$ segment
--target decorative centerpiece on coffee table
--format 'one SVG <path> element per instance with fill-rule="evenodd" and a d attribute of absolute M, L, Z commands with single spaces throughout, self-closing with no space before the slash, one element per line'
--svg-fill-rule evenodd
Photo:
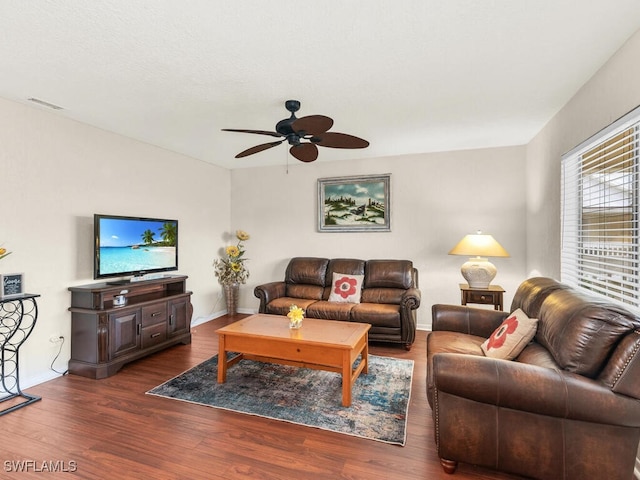
<path fill-rule="evenodd" d="M 305 313 L 303 309 L 295 305 L 291 305 L 290 310 L 287 314 L 287 316 L 289 319 L 289 327 L 292 329 L 298 329 L 302 327 L 302 323 L 304 318 L 304 313 Z"/>

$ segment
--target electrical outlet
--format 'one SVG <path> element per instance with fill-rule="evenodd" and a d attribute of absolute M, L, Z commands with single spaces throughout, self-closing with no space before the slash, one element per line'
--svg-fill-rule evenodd
<path fill-rule="evenodd" d="M 64 339 L 63 338 L 61 334 L 51 334 L 49 340 L 50 342 L 55 344 L 60 342 Z"/>

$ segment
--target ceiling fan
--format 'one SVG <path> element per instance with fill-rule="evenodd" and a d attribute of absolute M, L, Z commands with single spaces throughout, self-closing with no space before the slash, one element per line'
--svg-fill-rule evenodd
<path fill-rule="evenodd" d="M 370 142 L 358 137 L 342 133 L 328 132 L 333 124 L 333 120 L 327 116 L 319 115 L 313 115 L 300 118 L 295 117 L 295 113 L 300 107 L 300 102 L 296 100 L 287 100 L 284 107 L 292 114 L 289 118 L 281 120 L 276 124 L 275 131 L 271 131 L 240 129 L 222 129 L 222 131 L 249 133 L 279 137 L 285 137 L 281 140 L 254 146 L 237 154 L 234 158 L 242 158 L 274 147 L 286 141 L 291 145 L 289 150 L 292 156 L 303 162 L 314 162 L 318 156 L 318 150 L 317 146 L 346 149 L 353 149 L 366 148 Z"/>

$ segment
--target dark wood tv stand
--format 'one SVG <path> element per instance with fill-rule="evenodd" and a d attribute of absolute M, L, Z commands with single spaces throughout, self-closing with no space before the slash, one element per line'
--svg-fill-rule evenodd
<path fill-rule="evenodd" d="M 117 285 L 102 283 L 70 287 L 72 324 L 71 333 L 71 358 L 69 362 L 69 372 L 75 374 L 96 379 L 106 378 L 116 373 L 125 364 L 179 343 L 187 344 L 191 342 L 190 325 L 193 309 L 190 299 L 192 292 L 186 290 L 186 276 L 166 276 L 162 278 Z M 126 305 L 114 306 L 114 298 L 125 291 Z"/>

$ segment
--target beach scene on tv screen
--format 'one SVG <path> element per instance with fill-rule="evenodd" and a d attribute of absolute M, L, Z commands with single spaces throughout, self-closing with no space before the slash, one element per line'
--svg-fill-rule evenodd
<path fill-rule="evenodd" d="M 113 273 L 141 271 L 172 268 L 176 267 L 176 256 L 177 226 L 176 222 L 118 219 L 103 218 L 100 222 L 100 275 Z"/>

